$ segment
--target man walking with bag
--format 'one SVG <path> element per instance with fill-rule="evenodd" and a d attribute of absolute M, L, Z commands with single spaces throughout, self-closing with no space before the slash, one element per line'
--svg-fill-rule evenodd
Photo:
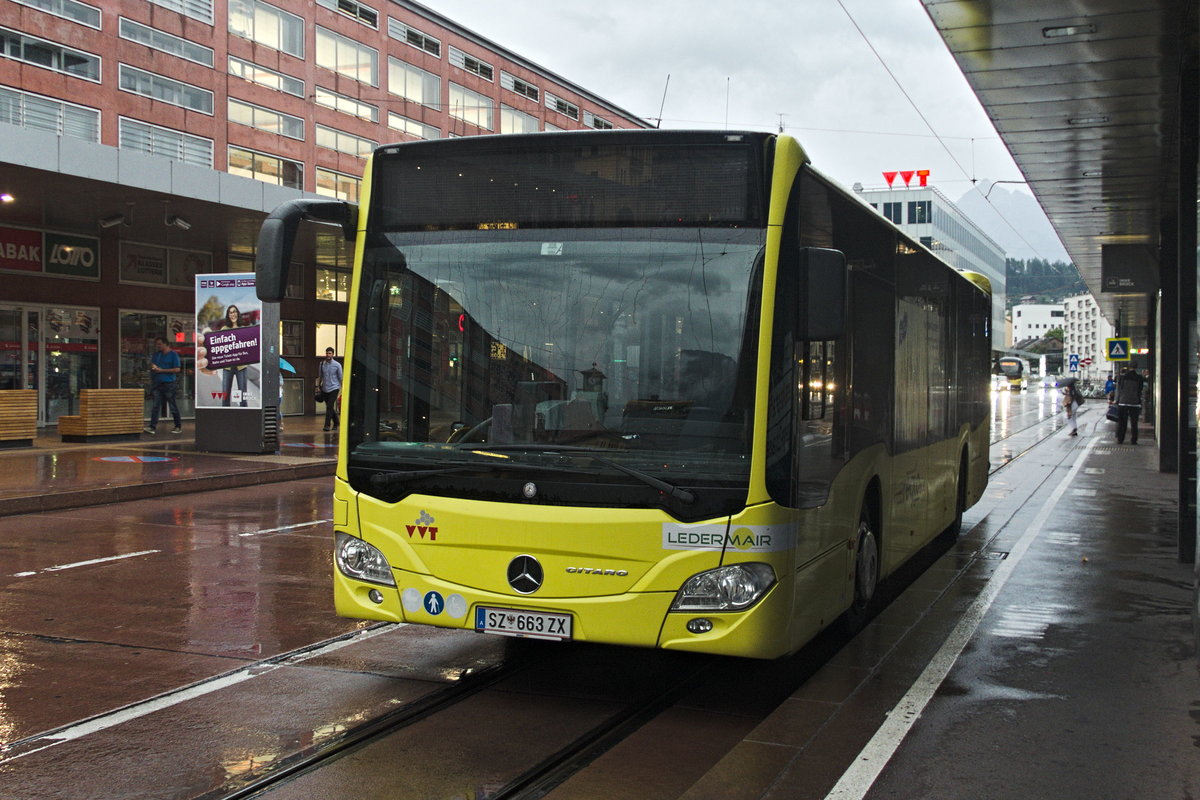
<path fill-rule="evenodd" d="M 343 372 L 341 364 L 334 359 L 334 351 L 332 347 L 327 347 L 325 351 L 325 359 L 320 364 L 317 385 L 317 391 L 320 395 L 319 400 L 326 404 L 326 413 L 323 431 L 337 430 L 339 423 L 339 415 L 337 409 L 337 402 L 341 387 Z"/>
<path fill-rule="evenodd" d="M 1117 383 L 1116 392 L 1116 402 L 1119 414 L 1116 435 L 1118 443 L 1124 444 L 1127 427 L 1129 432 L 1131 444 L 1136 445 L 1138 441 L 1138 420 L 1142 404 L 1141 396 L 1145 380 L 1131 364 L 1121 376 Z"/>

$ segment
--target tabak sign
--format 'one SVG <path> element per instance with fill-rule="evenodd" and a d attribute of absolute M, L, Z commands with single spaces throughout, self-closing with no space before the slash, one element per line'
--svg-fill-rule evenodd
<path fill-rule="evenodd" d="M 99 239 L 92 237 L 77 236 L 17 228 L 0 227 L 0 269 L 37 273 L 46 273 L 94 278 L 99 277 Z"/>

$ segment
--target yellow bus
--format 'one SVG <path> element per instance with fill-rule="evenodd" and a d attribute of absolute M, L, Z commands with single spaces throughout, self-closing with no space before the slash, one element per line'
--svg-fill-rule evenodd
<path fill-rule="evenodd" d="M 1002 357 L 996 360 L 996 373 L 1010 391 L 1021 391 L 1025 383 L 1025 361 L 1018 357 Z"/>
<path fill-rule="evenodd" d="M 771 658 L 793 652 L 835 619 L 860 625 L 877 603 L 878 582 L 940 532 L 956 535 L 964 511 L 979 499 L 987 483 L 991 299 L 985 277 L 957 272 L 910 239 L 867 205 L 816 172 L 794 138 L 761 133 L 640 130 L 471 137 L 380 146 L 366 165 L 360 207 L 332 200 L 297 200 L 277 208 L 261 229 L 256 267 L 261 299 L 281 300 L 295 232 L 303 219 L 340 223 L 356 243 L 334 512 L 334 602 L 339 615 L 520 636 Z"/>

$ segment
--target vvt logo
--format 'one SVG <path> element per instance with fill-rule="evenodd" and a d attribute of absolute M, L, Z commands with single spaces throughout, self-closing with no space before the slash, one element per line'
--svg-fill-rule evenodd
<path fill-rule="evenodd" d="M 428 535 L 430 541 L 436 541 L 436 537 L 439 529 L 431 524 L 436 520 L 423 509 L 415 524 L 406 525 L 406 529 L 411 539 L 416 534 L 423 540 Z"/>

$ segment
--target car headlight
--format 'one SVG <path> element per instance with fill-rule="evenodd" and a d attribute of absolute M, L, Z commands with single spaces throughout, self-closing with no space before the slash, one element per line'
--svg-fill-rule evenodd
<path fill-rule="evenodd" d="M 757 602 L 776 581 L 775 573 L 770 565 L 763 563 L 740 563 L 721 567 L 694 575 L 686 581 L 675 597 L 670 610 L 674 612 L 723 611 L 740 611 Z"/>
<path fill-rule="evenodd" d="M 335 562 L 342 573 L 351 578 L 391 586 L 396 586 L 390 566 L 379 549 L 358 538 L 340 532 L 335 535 Z"/>

